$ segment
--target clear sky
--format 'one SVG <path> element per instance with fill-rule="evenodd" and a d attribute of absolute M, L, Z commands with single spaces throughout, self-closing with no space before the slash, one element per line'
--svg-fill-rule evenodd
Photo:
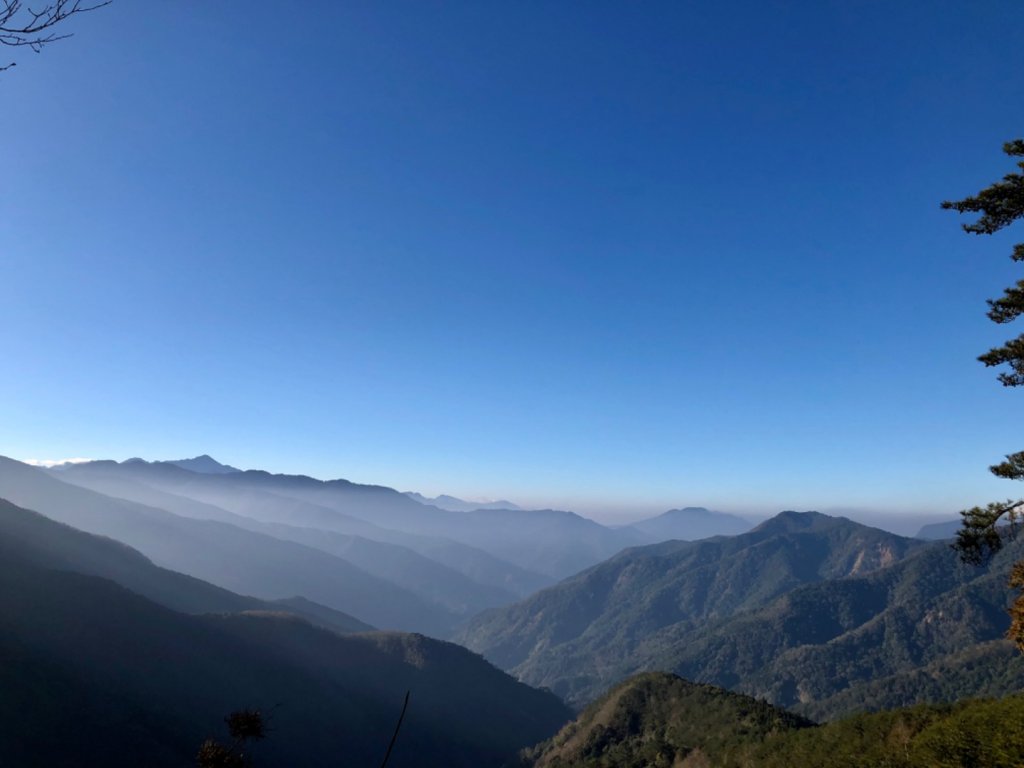
<path fill-rule="evenodd" d="M 814 508 L 952 513 L 967 504 L 1005 498 L 1019 489 L 987 474 L 986 466 L 1023 446 L 1024 392 L 1004 389 L 974 358 L 1015 331 L 987 321 L 984 302 L 1018 277 L 1008 255 L 1024 224 L 992 238 L 969 237 L 939 201 L 973 193 L 1012 169 L 1001 142 L 1024 135 L 1024 5 L 1020 2 L 547 2 L 117 2 L 75 23 L 76 34 L 0 75 L 3 214 L 0 227 L 0 453 L 18 458 L 111 457 L 179 458 L 205 452 L 242 468 L 254 467 L 602 514 L 629 514 L 691 504 L 745 513 Z"/>

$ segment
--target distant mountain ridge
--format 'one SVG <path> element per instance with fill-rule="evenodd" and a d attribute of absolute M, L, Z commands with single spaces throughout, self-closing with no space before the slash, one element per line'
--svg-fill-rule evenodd
<path fill-rule="evenodd" d="M 406 546 L 491 587 L 503 589 L 519 597 L 599 563 L 626 548 L 671 539 L 693 540 L 718 535 L 731 535 L 749 529 L 751 524 L 739 517 L 693 507 L 669 511 L 654 518 L 623 527 L 609 527 L 572 512 L 548 509 L 523 509 L 506 500 L 481 504 L 443 495 L 432 499 L 413 492 L 401 493 L 387 486 L 359 484 L 345 479 L 321 480 L 305 475 L 274 474 L 260 470 L 239 471 L 204 454 L 191 459 L 148 462 L 138 458 L 119 463 L 100 459 L 61 468 L 70 481 L 102 468 L 127 474 L 156 490 L 184 497 L 262 522 L 331 531 Z M 509 566 L 503 575 L 489 574 L 483 553 L 500 561 L 489 566 L 501 569 L 501 561 Z M 457 544 L 477 551 L 458 550 Z"/>
<path fill-rule="evenodd" d="M 193 472 L 205 474 L 229 474 L 242 471 L 232 466 L 220 463 L 207 454 L 203 454 L 192 458 L 176 460 L 148 461 L 135 456 L 120 463 L 125 465 L 140 464 L 146 465 L 151 464 L 165 464 L 179 467 Z"/>
<path fill-rule="evenodd" d="M 187 518 L 217 520 L 245 529 L 316 548 L 341 558 L 371 574 L 389 581 L 459 613 L 467 615 L 486 608 L 513 602 L 517 594 L 504 588 L 480 583 L 463 574 L 402 545 L 377 541 L 372 538 L 303 526 L 261 521 L 191 498 L 159 490 L 143 483 L 139 477 L 127 475 L 120 466 L 95 463 L 59 475 L 60 479 L 108 495 L 156 507 Z M 365 531 L 371 537 L 374 531 Z"/>
<path fill-rule="evenodd" d="M 465 500 L 445 494 L 430 498 L 416 492 L 407 491 L 403 494 L 422 504 L 433 506 L 450 511 L 463 512 L 468 512 L 479 509 L 500 509 L 519 510 L 521 507 L 507 500 L 501 500 L 489 502 L 474 502 Z"/>
<path fill-rule="evenodd" d="M 207 474 L 229 474 L 242 471 L 232 466 L 220 463 L 207 454 L 203 454 L 189 459 L 171 460 L 164 462 L 185 469 L 195 472 Z"/>
<path fill-rule="evenodd" d="M 391 629 L 413 629 L 437 636 L 446 634 L 462 617 L 458 613 L 428 601 L 410 591 L 376 577 L 343 560 L 317 549 L 241 528 L 225 522 L 185 518 L 157 508 L 100 494 L 57 479 L 63 477 L 5 458 L 0 458 L 0 497 L 77 528 L 125 542 L 157 563 L 232 591 L 268 599 L 289 598 L 298 595 L 346 613 L 375 626 Z M 212 477 L 189 472 L 192 477 Z M 184 472 L 174 466 L 163 469 Z"/>
<path fill-rule="evenodd" d="M 695 507 L 674 510 L 630 525 L 612 528 L 566 510 L 524 509 L 506 500 L 483 503 L 471 502 L 448 495 L 429 498 L 415 492 L 402 493 L 385 486 L 364 485 L 343 479 L 322 481 L 305 475 L 274 474 L 260 470 L 240 471 L 204 455 L 185 460 L 154 462 L 131 460 L 134 469 L 149 470 L 144 481 L 164 490 L 222 507 L 233 512 L 271 522 L 332 529 L 382 541 L 381 529 L 424 537 L 446 539 L 479 549 L 551 582 L 569 576 L 606 559 L 625 548 L 670 539 L 693 540 L 718 535 L 732 535 L 749 529 L 752 523 L 736 516 Z M 241 495 L 271 494 L 275 501 L 260 512 L 246 503 Z M 354 531 L 354 520 L 376 527 L 377 533 Z M 183 468 L 194 473 L 190 476 L 158 471 L 162 469 Z M 98 461 L 68 467 L 77 470 L 111 462 Z M 282 515 L 287 499 L 292 506 L 291 519 Z M 344 528 L 339 528 L 338 514 L 344 516 Z"/>
<path fill-rule="evenodd" d="M 96 461 L 79 465 L 59 475 L 60 480 L 158 507 L 167 507 L 177 514 L 202 519 L 213 519 L 266 532 L 265 526 L 289 526 L 270 532 L 278 536 L 316 537 L 316 531 L 328 532 L 314 544 L 327 546 L 341 534 L 403 547 L 459 573 L 493 595 L 496 588 L 514 600 L 554 581 L 505 561 L 479 548 L 441 536 L 383 527 L 374 522 L 376 509 L 398 498 L 403 516 L 414 510 L 416 518 L 431 514 L 431 510 L 387 488 L 360 486 L 343 481 L 324 482 L 302 476 L 276 476 L 260 471 L 213 475 L 195 473 L 167 464 L 120 464 L 109 461 Z M 440 515 L 461 518 L 461 514 L 434 510 Z M 430 583 L 421 579 L 421 585 L 430 589 Z"/>
<path fill-rule="evenodd" d="M 304 475 L 280 475 L 258 470 L 216 474 L 189 472 L 167 463 L 120 465 L 105 460 L 77 465 L 64 471 L 80 472 L 101 465 L 144 474 L 144 481 L 160 490 L 188 497 L 266 522 L 274 522 L 340 530 L 351 533 L 354 520 L 381 530 L 399 531 L 403 534 L 449 540 L 478 549 L 534 575 L 534 582 L 549 582 L 576 572 L 646 539 L 636 531 L 617 531 L 570 512 L 547 510 L 478 509 L 468 512 L 453 512 L 419 502 L 389 487 L 357 484 L 343 479 L 323 481 Z"/>
<path fill-rule="evenodd" d="M 962 522 L 958 519 L 944 522 L 934 523 L 923 525 L 916 534 L 916 538 L 927 540 L 938 540 L 954 538 L 962 526 Z"/>

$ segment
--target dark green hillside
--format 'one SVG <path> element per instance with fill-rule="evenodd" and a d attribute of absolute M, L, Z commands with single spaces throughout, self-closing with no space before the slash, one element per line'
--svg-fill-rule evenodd
<path fill-rule="evenodd" d="M 807 585 L 781 597 L 761 610 L 747 612 L 690 631 L 651 637 L 649 648 L 659 648 L 644 663 L 748 693 L 820 718 L 832 718 L 856 710 L 1016 691 L 1024 682 L 1020 664 L 993 660 L 994 670 L 974 648 L 1001 639 L 1008 625 L 1005 573 L 1022 544 L 1017 542 L 995 559 L 987 570 L 961 566 L 954 552 L 942 542 L 927 546 L 893 566 L 861 577 Z M 946 683 L 915 686 L 907 684 L 928 667 L 945 670 Z"/>
<path fill-rule="evenodd" d="M 777 518 L 753 532 L 721 543 L 666 544 L 635 550 L 515 606 L 480 616 L 463 635 L 469 645 L 532 684 L 548 686 L 578 703 L 593 699 L 604 685 L 644 670 L 664 670 L 752 695 L 822 720 L 858 711 L 983 695 L 1001 695 L 1024 688 L 1024 669 L 1019 661 L 1006 662 L 998 643 L 983 653 L 977 649 L 1000 639 L 1008 626 L 1006 573 L 1024 542 L 1014 542 L 986 568 L 963 567 L 946 543 L 919 544 L 876 556 L 885 539 L 867 538 L 876 568 L 861 572 L 868 555 L 857 554 L 859 525 L 845 521 L 788 515 Z M 852 575 L 793 584 L 799 566 L 814 572 L 815 558 L 807 553 L 817 553 L 819 563 L 844 563 Z M 710 545 L 738 545 L 761 536 L 720 563 L 711 558 Z M 744 575 L 743 563 L 761 564 L 764 576 Z M 793 537 L 794 523 L 805 523 L 810 533 Z M 870 535 L 905 543 L 904 539 L 877 531 Z M 768 584 L 780 593 L 765 601 Z M 680 566 L 697 559 L 696 567 Z"/>
<path fill-rule="evenodd" d="M 950 702 L 976 696 L 993 697 L 1024 690 L 1024 658 L 1009 640 L 1000 639 L 971 646 L 961 651 L 944 655 L 929 663 L 909 670 L 854 683 L 848 688 L 827 698 L 800 707 L 801 711 L 814 719 L 824 719 L 838 712 L 871 711 L 927 702 Z"/>
<path fill-rule="evenodd" d="M 190 766 L 200 740 L 220 733 L 223 714 L 241 707 L 260 708 L 269 713 L 272 733 L 257 751 L 260 766 L 376 765 L 380 760 L 406 689 L 413 690 L 411 708 L 393 757 L 394 765 L 459 766 L 499 765 L 504 757 L 554 732 L 570 715 L 555 697 L 520 684 L 459 647 L 418 636 L 390 634 L 344 636 L 318 629 L 300 620 L 252 616 L 193 617 L 168 610 L 103 579 L 6 561 L 0 563 L 0 750 L 4 766 L 102 765 L 106 767 Z"/>
<path fill-rule="evenodd" d="M 858 574 L 868 573 L 901 560 L 907 553 L 927 545 L 841 518 L 786 512 L 743 535 L 692 542 L 672 542 L 633 549 L 521 602 L 477 616 L 457 639 L 531 684 L 547 686 L 576 703 L 591 699 L 608 685 L 642 669 L 674 669 L 660 663 L 663 656 L 677 646 L 686 648 L 693 634 L 745 611 L 754 610 L 801 585 Z"/>
<path fill-rule="evenodd" d="M 622 683 L 585 710 L 578 719 L 561 730 L 556 736 L 527 753 L 526 760 L 539 768 L 571 767 L 594 768 L 700 765 L 703 758 L 717 764 L 773 735 L 812 726 L 810 721 L 760 701 L 712 686 L 693 683 L 666 673 L 646 673 Z"/>
<path fill-rule="evenodd" d="M 723 763 L 723 768 L 791 768 L 797 766 L 811 768 L 1017 768 L 1024 763 L 1024 696 L 1016 695 L 997 700 L 985 699 L 964 701 L 951 705 L 921 705 L 916 707 L 856 716 L 815 728 L 787 734 L 751 747 L 746 755 Z"/>
<path fill-rule="evenodd" d="M 649 768 L 659 766 L 685 768 L 1004 768 L 1018 768 L 1024 761 L 1024 696 L 1012 696 L 999 700 L 970 700 L 951 705 L 926 705 L 853 717 L 820 726 L 758 700 L 664 674 L 644 674 L 626 681 L 594 704 L 551 739 L 524 753 L 524 763 L 539 768 Z"/>

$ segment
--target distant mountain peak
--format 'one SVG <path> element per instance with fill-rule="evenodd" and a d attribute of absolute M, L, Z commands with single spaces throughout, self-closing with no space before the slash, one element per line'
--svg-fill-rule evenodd
<path fill-rule="evenodd" d="M 855 525 L 859 526 L 860 524 L 843 517 L 835 517 L 815 511 L 800 512 L 791 510 L 785 510 L 765 521 L 756 527 L 753 531 L 799 531 L 818 530 L 835 527 L 844 524 Z"/>
<path fill-rule="evenodd" d="M 674 508 L 654 517 L 635 522 L 630 527 L 651 539 L 667 540 L 671 539 L 694 540 L 719 535 L 736 535 L 748 531 L 752 526 L 750 522 L 738 516 L 709 510 L 703 507 Z"/>
<path fill-rule="evenodd" d="M 183 469 L 203 474 L 227 474 L 241 472 L 236 468 L 219 462 L 207 454 L 203 454 L 192 458 L 159 462 L 161 463 L 173 465 Z"/>
<path fill-rule="evenodd" d="M 702 516 L 700 517 L 712 516 L 719 513 L 715 513 L 703 507 L 686 507 L 670 509 L 662 515 L 675 517 L 690 516 Z"/>

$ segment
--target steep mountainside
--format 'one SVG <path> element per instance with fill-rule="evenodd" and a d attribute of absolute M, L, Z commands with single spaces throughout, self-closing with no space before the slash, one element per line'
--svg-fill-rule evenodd
<path fill-rule="evenodd" d="M 608 683 L 642 670 L 664 670 L 752 695 L 816 718 L 830 718 L 857 710 L 1016 690 L 1024 681 L 1018 661 L 1006 665 L 1005 648 L 996 643 L 1007 627 L 1005 578 L 1010 564 L 1023 545 L 1016 541 L 986 569 L 962 566 L 945 543 L 919 544 L 839 519 L 785 515 L 731 541 L 734 547 L 748 541 L 750 553 L 738 548 L 720 565 L 704 543 L 691 544 L 659 558 L 666 545 L 631 552 L 519 604 L 480 616 L 461 637 L 467 644 L 533 684 L 548 686 L 575 701 L 589 701 Z M 943 682 L 915 685 L 940 670 L 947 676 Z M 793 537 L 796 522 L 806 523 L 806 533 Z M 796 579 L 796 563 L 805 569 L 802 580 Z M 758 566 L 747 573 L 744 562 Z"/>
<path fill-rule="evenodd" d="M 389 740 L 406 689 L 412 692 L 410 707 L 393 758 L 395 765 L 460 766 L 499 765 L 511 752 L 551 735 L 569 716 L 557 698 L 520 684 L 459 647 L 411 634 L 342 635 L 318 629 L 300 620 L 251 615 L 189 616 L 164 608 L 103 579 L 0 559 L 0 722 L 0 753 L 11 765 L 102 765 L 110 768 L 148 766 L 175 768 L 192 764 L 199 743 L 209 735 L 224 738 L 222 718 L 228 712 L 245 707 L 261 709 L 270 719 L 271 735 L 254 750 L 259 766 L 377 765 Z"/>
<path fill-rule="evenodd" d="M 1006 579 L 1012 560 L 1022 554 L 1022 542 L 1014 542 L 986 568 L 963 567 L 943 541 L 916 551 L 895 565 L 860 577 L 806 585 L 764 607 L 683 633 L 651 637 L 643 663 L 759 696 L 818 718 L 831 718 L 851 711 L 1019 690 L 1024 680 L 1018 660 L 1008 664 L 998 642 L 984 654 L 979 646 L 1001 639 L 1008 625 Z M 942 683 L 916 687 L 907 683 L 922 679 L 925 670 L 945 672 Z"/>
<path fill-rule="evenodd" d="M 670 542 L 633 549 L 515 605 L 485 613 L 473 620 L 458 636 L 459 641 L 534 684 L 545 685 L 574 701 L 587 701 L 608 685 L 645 666 L 653 650 L 662 651 L 666 645 L 652 646 L 652 639 L 660 636 L 683 637 L 719 619 L 758 607 L 802 584 L 867 572 L 897 561 L 924 544 L 845 520 L 818 514 L 786 512 L 739 536 L 692 542 Z"/>

